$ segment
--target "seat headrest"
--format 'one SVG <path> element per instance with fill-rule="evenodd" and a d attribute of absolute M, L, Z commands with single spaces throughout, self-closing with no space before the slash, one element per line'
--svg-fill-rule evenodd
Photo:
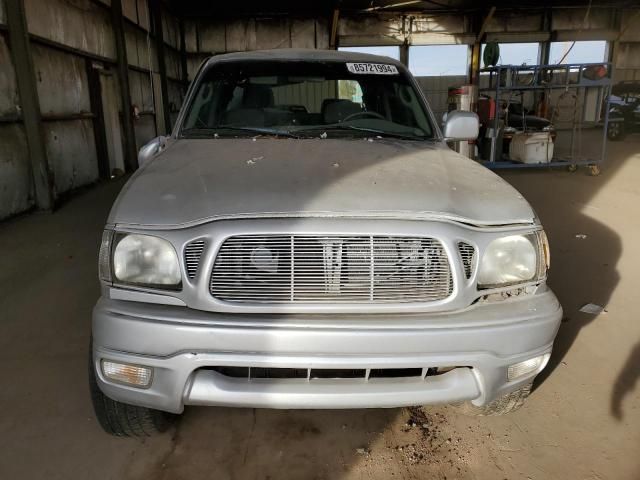
<path fill-rule="evenodd" d="M 323 101 L 322 107 L 322 111 L 324 123 L 329 124 L 339 123 L 349 116 L 362 111 L 362 108 L 360 104 L 344 99 L 327 99 Z"/>
<path fill-rule="evenodd" d="M 265 108 L 273 106 L 274 102 L 273 90 L 269 86 L 263 85 L 247 85 L 244 90 L 242 103 L 244 108 Z"/>

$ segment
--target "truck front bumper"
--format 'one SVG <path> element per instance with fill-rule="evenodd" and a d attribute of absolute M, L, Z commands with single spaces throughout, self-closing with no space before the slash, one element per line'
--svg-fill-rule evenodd
<path fill-rule="evenodd" d="M 493 303 L 480 303 L 462 311 L 438 314 L 366 315 L 254 315 L 209 313 L 182 307 L 100 299 L 93 312 L 93 360 L 99 387 L 107 396 L 122 402 L 178 413 L 187 405 L 206 405 L 275 408 L 360 408 L 422 405 L 470 400 L 477 405 L 483 405 L 530 382 L 543 367 L 512 381 L 507 378 L 508 366 L 550 353 L 562 316 L 562 309 L 553 293 L 545 288 L 534 295 Z M 220 367 L 263 368 L 365 370 L 367 378 L 289 378 L 249 379 L 220 373 Z M 104 376 L 101 367 L 102 360 L 153 368 L 152 382 L 148 388 L 138 388 L 111 381 Z M 399 378 L 373 378 L 368 375 L 371 369 L 421 369 L 423 375 Z M 439 375 L 425 375 L 435 367 L 459 367 Z"/>

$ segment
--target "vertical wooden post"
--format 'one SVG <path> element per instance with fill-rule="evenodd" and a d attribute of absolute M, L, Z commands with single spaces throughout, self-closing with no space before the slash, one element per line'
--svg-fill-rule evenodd
<path fill-rule="evenodd" d="M 166 55 L 163 31 L 162 9 L 161 2 L 157 0 L 150 0 L 150 6 L 153 20 L 154 30 L 154 37 L 156 45 L 156 50 L 158 58 L 158 65 L 160 80 L 163 116 L 166 132 L 162 132 L 163 135 L 171 130 L 171 121 L 168 88 L 168 84 L 166 70 Z"/>
<path fill-rule="evenodd" d="M 400 57 L 399 55 L 400 62 L 408 68 L 409 66 L 409 45 L 407 40 L 405 38 L 405 40 L 401 46 L 400 44 Z"/>
<path fill-rule="evenodd" d="M 469 74 L 470 83 L 476 85 L 479 83 L 479 74 L 481 63 L 480 64 L 481 44 L 484 40 L 486 30 L 496 11 L 496 7 L 492 6 L 483 21 L 478 31 L 471 53 L 470 71 Z M 474 17 L 474 22 L 477 26 L 477 21 L 478 17 Z"/>
<path fill-rule="evenodd" d="M 48 159 L 45 145 L 39 99 L 27 25 L 25 8 L 23 0 L 6 0 L 6 19 L 9 31 L 10 48 L 17 81 L 23 120 L 29 152 L 30 164 L 34 187 L 36 204 L 39 209 L 52 210 L 54 206 L 54 189 L 52 175 L 48 163 Z"/>
<path fill-rule="evenodd" d="M 115 40 L 117 56 L 117 66 L 121 103 L 121 118 L 123 130 L 125 166 L 128 171 L 134 171 L 138 168 L 134 125 L 131 110 L 131 97 L 130 93 L 128 61 L 126 49 L 126 43 L 124 31 L 124 23 L 122 9 L 122 0 L 111 0 L 112 23 Z"/>
<path fill-rule="evenodd" d="M 337 7 L 333 12 L 331 24 L 330 36 L 330 40 L 329 45 L 330 49 L 338 49 L 338 37 L 337 32 L 338 34 L 339 14 L 339 10 Z"/>
<path fill-rule="evenodd" d="M 551 9 L 547 8 L 543 13 L 542 18 L 541 31 L 550 34 L 546 41 L 540 43 L 540 48 L 538 62 L 541 65 L 545 65 L 549 64 L 550 60 L 551 33 Z"/>
<path fill-rule="evenodd" d="M 111 174 L 108 152 L 105 121 L 104 120 L 104 112 L 102 100 L 102 91 L 100 77 L 100 72 L 102 66 L 95 65 L 91 59 L 85 59 L 91 111 L 94 116 L 93 123 L 94 139 L 96 148 L 99 176 L 103 179 L 109 179 Z"/>
<path fill-rule="evenodd" d="M 185 93 L 189 83 L 188 72 L 187 54 L 186 47 L 186 33 L 184 17 L 181 16 L 179 20 L 180 38 L 180 42 L 181 70 L 181 79 L 183 83 L 183 93 Z"/>
<path fill-rule="evenodd" d="M 479 81 L 480 59 L 480 50 L 481 45 L 479 42 L 475 42 L 470 48 L 470 53 L 471 57 L 470 61 L 469 78 L 470 84 L 478 85 Z"/>

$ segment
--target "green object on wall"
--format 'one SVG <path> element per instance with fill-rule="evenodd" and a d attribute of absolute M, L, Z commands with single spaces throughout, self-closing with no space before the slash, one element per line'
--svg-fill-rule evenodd
<path fill-rule="evenodd" d="M 495 66 L 498 62 L 500 55 L 500 50 L 498 42 L 490 42 L 485 45 L 483 56 L 483 63 L 485 67 L 490 66 Z"/>

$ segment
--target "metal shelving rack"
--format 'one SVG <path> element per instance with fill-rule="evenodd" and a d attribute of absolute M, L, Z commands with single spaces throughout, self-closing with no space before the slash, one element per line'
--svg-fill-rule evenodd
<path fill-rule="evenodd" d="M 569 167 L 573 170 L 582 165 L 591 167 L 592 174 L 598 174 L 606 153 L 606 135 L 609 118 L 609 98 L 611 91 L 612 63 L 602 63 L 583 63 L 577 64 L 514 66 L 516 65 L 505 65 L 481 69 L 480 73 L 488 74 L 488 87 L 478 88 L 478 92 L 488 94 L 493 97 L 496 103 L 496 110 L 493 121 L 493 133 L 491 137 L 491 143 L 490 158 L 480 162 L 491 169 L 508 168 L 543 168 L 563 166 Z M 573 144 L 576 130 L 575 114 L 571 140 L 572 145 L 570 158 L 559 158 L 553 157 L 550 162 L 531 164 L 514 162 L 505 157 L 497 158 L 498 154 L 497 144 L 501 118 L 500 114 L 501 96 L 507 93 L 511 96 L 514 92 L 544 92 L 549 93 L 553 90 L 576 90 L 576 96 L 582 94 L 586 97 L 586 89 L 599 89 L 597 100 L 597 105 L 604 105 L 603 140 L 599 158 L 575 158 Z M 585 70 L 590 68 L 606 67 L 606 73 L 604 77 L 594 80 L 585 77 Z M 527 78 L 527 84 L 518 84 L 520 78 Z M 584 114 L 583 110 L 579 128 L 581 132 Z"/>

